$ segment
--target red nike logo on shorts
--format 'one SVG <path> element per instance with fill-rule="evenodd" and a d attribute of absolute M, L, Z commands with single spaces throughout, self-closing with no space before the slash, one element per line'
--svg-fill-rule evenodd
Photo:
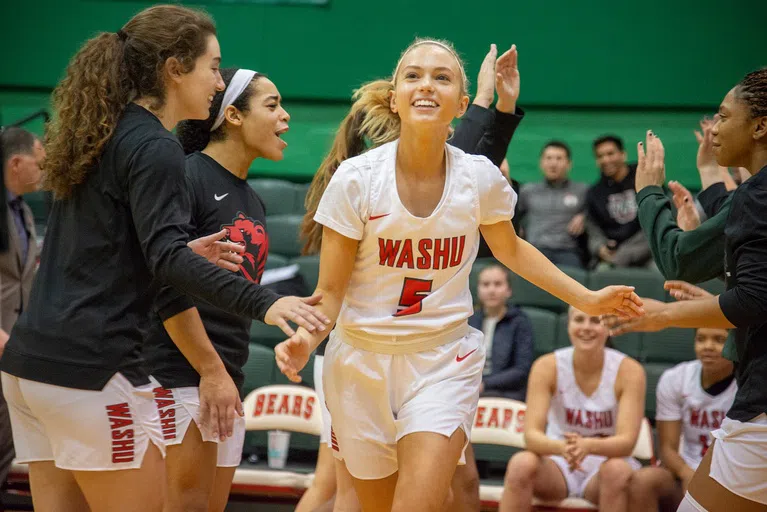
<path fill-rule="evenodd" d="M 474 349 L 463 356 L 456 355 L 456 362 L 461 362 L 464 360 L 477 350 L 476 348 Z"/>
<path fill-rule="evenodd" d="M 385 213 L 387 214 L 376 215 L 372 215 L 369 217 L 369 221 L 376 220 L 383 217 L 390 215 L 390 213 Z"/>

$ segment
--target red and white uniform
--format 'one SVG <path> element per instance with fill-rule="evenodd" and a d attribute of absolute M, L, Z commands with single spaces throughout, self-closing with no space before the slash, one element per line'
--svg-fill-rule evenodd
<path fill-rule="evenodd" d="M 517 196 L 499 170 L 484 157 L 469 155 L 446 144 L 446 178 L 443 196 L 429 217 L 414 217 L 400 201 L 396 185 L 395 164 L 397 140 L 344 162 L 331 179 L 314 218 L 317 222 L 359 242 L 354 268 L 338 320 L 325 355 L 325 390 L 340 458 L 344 458 L 352 475 L 358 478 L 383 478 L 397 470 L 396 441 L 414 431 L 431 431 L 450 435 L 460 426 L 467 434 L 475 411 L 484 357 L 481 332 L 468 328 L 467 320 L 473 311 L 468 277 L 479 247 L 479 226 L 511 220 Z"/>
<path fill-rule="evenodd" d="M 546 436 L 550 438 L 562 440 L 565 433 L 577 433 L 584 437 L 607 437 L 615 435 L 618 410 L 618 401 L 614 390 L 618 372 L 621 364 L 626 356 L 617 350 L 604 348 L 604 361 L 599 384 L 596 390 L 588 396 L 581 390 L 576 381 L 573 366 L 574 347 L 567 347 L 555 351 L 557 373 L 556 380 L 557 390 L 551 401 L 548 415 Z M 558 465 L 566 480 L 569 496 L 582 497 L 586 486 L 592 477 L 596 475 L 601 465 L 608 458 L 597 455 L 588 455 L 581 463 L 581 468 L 571 472 L 566 461 L 562 456 L 551 456 L 552 460 Z M 637 470 L 640 466 L 639 462 L 628 456 L 626 460 Z"/>
<path fill-rule="evenodd" d="M 681 455 L 688 466 L 696 470 L 711 443 L 711 432 L 719 428 L 734 400 L 737 389 L 737 384 L 734 378 L 727 389 L 715 396 L 709 395 L 701 386 L 702 363 L 698 360 L 681 363 L 664 372 L 659 381 L 656 392 L 657 402 L 656 421 L 682 421 L 682 444 Z"/>

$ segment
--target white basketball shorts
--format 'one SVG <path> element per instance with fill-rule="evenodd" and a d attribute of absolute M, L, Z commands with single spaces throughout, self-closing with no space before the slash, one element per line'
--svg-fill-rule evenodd
<path fill-rule="evenodd" d="M 469 328 L 468 334 L 456 340 L 422 352 L 397 355 L 375 353 L 355 348 L 345 343 L 337 330 L 332 331 L 325 355 L 323 387 L 332 422 L 331 444 L 335 457 L 344 460 L 351 475 L 359 479 L 382 479 L 398 471 L 397 442 L 403 437 L 414 432 L 434 432 L 449 437 L 460 427 L 464 430 L 468 442 L 477 405 L 485 355 L 482 332 Z M 466 463 L 463 452 L 459 464 Z"/>
<path fill-rule="evenodd" d="M 227 437 L 223 442 L 217 437 L 213 437 L 208 430 L 201 427 L 199 413 L 200 404 L 198 387 L 184 387 L 168 389 L 158 386 L 153 389 L 156 406 L 158 410 L 163 437 L 166 446 L 178 445 L 182 443 L 188 428 L 193 420 L 200 431 L 203 441 L 218 443 L 217 467 L 238 467 L 241 461 L 246 429 L 245 428 L 245 418 L 235 414 L 233 437 Z"/>
<path fill-rule="evenodd" d="M 327 406 L 323 386 L 323 374 L 324 356 L 316 355 L 314 361 L 314 386 L 317 394 L 321 409 L 322 419 L 322 428 L 320 436 L 320 442 L 325 444 L 329 447 L 332 447 L 330 442 L 331 438 L 331 418 Z"/>
<path fill-rule="evenodd" d="M 593 477 L 597 475 L 601 466 L 608 458 L 604 456 L 594 455 L 588 455 L 582 460 L 578 469 L 571 471 L 568 463 L 564 457 L 555 455 L 549 457 L 559 468 L 565 479 L 567 486 L 569 497 L 579 498 L 583 498 L 586 487 Z M 641 469 L 641 463 L 636 459 L 632 457 L 625 457 L 624 460 L 635 470 Z"/>
<path fill-rule="evenodd" d="M 52 461 L 61 469 L 83 471 L 104 471 L 140 468 L 149 443 L 153 442 L 165 454 L 158 412 L 153 399 L 152 389 L 160 384 L 154 381 L 136 388 L 120 373 L 115 374 L 101 391 L 85 390 L 57 386 L 19 378 L 2 372 L 2 386 L 9 410 L 17 463 Z"/>
<path fill-rule="evenodd" d="M 746 499 L 767 505 L 767 414 L 764 413 L 747 422 L 742 422 L 728 418 L 724 419 L 719 429 L 713 431 L 712 436 L 717 440 L 712 448 L 713 452 L 709 476 L 732 492 Z"/>

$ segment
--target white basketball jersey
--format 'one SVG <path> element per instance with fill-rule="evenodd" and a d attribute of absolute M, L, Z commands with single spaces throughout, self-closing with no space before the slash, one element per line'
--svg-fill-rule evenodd
<path fill-rule="evenodd" d="M 473 311 L 468 277 L 479 246 L 479 225 L 511 220 L 517 197 L 497 167 L 484 157 L 468 155 L 459 149 L 446 145 L 446 179 L 442 198 L 430 216 L 423 218 L 413 216 L 400 201 L 396 185 L 395 162 L 398 140 L 343 162 L 332 178 L 319 205 L 315 221 L 343 235 L 360 241 L 350 282 L 337 322 L 345 342 L 369 351 L 392 354 L 423 351 L 464 335 L 447 336 L 466 331 L 466 321 Z"/>
<path fill-rule="evenodd" d="M 546 436 L 553 439 L 564 439 L 564 433 L 577 433 L 585 437 L 605 437 L 615 435 L 618 405 L 614 390 L 617 374 L 621 363 L 626 355 L 616 350 L 605 348 L 604 361 L 599 385 L 592 395 L 586 396 L 576 382 L 573 366 L 574 347 L 567 347 L 555 351 L 557 375 L 557 390 L 551 401 L 548 415 Z"/>
<path fill-rule="evenodd" d="M 697 469 L 711 442 L 710 432 L 719 428 L 734 400 L 737 390 L 735 378 L 727 389 L 715 396 L 709 395 L 701 386 L 702 363 L 698 360 L 680 363 L 662 374 L 656 390 L 657 404 L 656 421 L 682 421 L 682 437 L 681 456 L 692 469 Z"/>

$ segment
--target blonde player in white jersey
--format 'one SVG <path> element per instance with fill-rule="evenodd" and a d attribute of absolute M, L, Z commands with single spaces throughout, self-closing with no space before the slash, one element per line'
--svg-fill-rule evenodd
<path fill-rule="evenodd" d="M 517 273 L 551 293 L 597 315 L 613 311 L 632 317 L 642 313 L 641 302 L 630 287 L 616 286 L 593 292 L 566 276 L 530 245 L 517 238 L 511 223 L 516 197 L 506 179 L 485 157 L 470 156 L 446 144 L 452 121 L 466 110 L 468 102 L 466 78 L 461 61 L 448 43 L 429 40 L 416 42 L 405 51 L 390 81 L 378 81 L 368 89 L 379 101 L 366 112 L 366 122 L 379 125 L 374 142 L 392 141 L 340 164 L 327 186 L 313 220 L 322 225 L 318 290 L 324 294 L 320 309 L 337 323 L 325 353 L 323 386 L 332 421 L 334 453 L 351 475 L 363 511 L 438 511 L 445 505 L 453 473 L 462 456 L 475 411 L 485 354 L 481 334 L 466 325 L 473 308 L 467 279 L 478 249 L 480 228 L 496 258 Z M 279 369 L 294 382 L 322 338 L 300 328 L 296 335 L 274 348 Z"/>
<path fill-rule="evenodd" d="M 544 355 L 535 362 L 529 374 L 524 434 L 527 450 L 514 455 L 508 464 L 500 507 L 501 512 L 531 511 L 533 496 L 545 500 L 559 500 L 569 497 L 581 497 L 599 505 L 600 510 L 619 512 L 627 510 L 629 483 L 634 472 L 641 464 L 630 456 L 636 443 L 643 417 L 646 380 L 644 370 L 638 362 L 616 350 L 607 347 L 608 333 L 600 318 L 571 307 L 568 314 L 568 332 L 572 346 Z"/>
<path fill-rule="evenodd" d="M 712 442 L 711 432 L 719 428 L 734 400 L 737 389 L 733 363 L 721 355 L 729 332 L 723 329 L 700 328 L 696 331 L 695 342 L 696 360 L 681 363 L 663 373 L 656 389 L 657 403 L 656 422 L 662 467 L 644 467 L 633 475 L 630 487 L 630 511 L 637 512 L 656 510 L 660 504 L 663 510 L 675 510 L 681 501 L 698 466 Z"/>

